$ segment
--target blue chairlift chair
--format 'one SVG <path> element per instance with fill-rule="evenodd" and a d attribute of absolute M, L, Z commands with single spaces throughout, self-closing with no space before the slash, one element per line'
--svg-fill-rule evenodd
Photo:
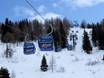
<path fill-rule="evenodd" d="M 30 54 L 34 54 L 36 49 L 34 43 L 30 42 L 25 42 L 24 45 L 24 49 L 23 47 L 24 53 L 24 54 L 29 55 Z"/>
<path fill-rule="evenodd" d="M 49 36 L 46 35 L 44 36 L 39 37 L 38 42 L 39 47 L 41 51 L 53 51 L 53 39 L 52 35 L 47 35 Z"/>

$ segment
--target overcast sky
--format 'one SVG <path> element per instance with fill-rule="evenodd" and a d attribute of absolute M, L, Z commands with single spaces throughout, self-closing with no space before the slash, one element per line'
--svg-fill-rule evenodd
<path fill-rule="evenodd" d="M 102 21 L 100 20 L 104 18 L 104 0 L 28 0 L 41 14 L 44 18 L 49 18 L 53 17 L 54 18 L 58 17 L 63 18 L 65 17 L 72 21 L 77 20 L 79 22 L 83 20 L 87 20 L 86 21 L 91 23 L 93 22 Z M 36 19 L 41 19 L 33 10 L 24 0 L 1 0 L 0 3 L 0 21 L 4 21 L 7 16 L 10 19 L 15 21 L 16 20 L 20 20 L 26 18 L 31 19 L 38 18 Z"/>

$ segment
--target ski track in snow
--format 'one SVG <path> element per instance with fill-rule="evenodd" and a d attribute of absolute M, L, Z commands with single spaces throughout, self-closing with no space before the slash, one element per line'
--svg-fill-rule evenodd
<path fill-rule="evenodd" d="M 7 59 L 3 57 L 3 53 L 5 50 L 6 45 L 4 44 L 0 44 L 0 54 L 1 52 L 0 59 L 0 66 L 2 66 L 8 69 L 10 73 L 14 72 L 16 76 L 16 78 L 104 78 L 104 63 L 101 59 L 104 53 L 103 51 L 100 51 L 95 48 L 93 49 L 93 53 L 89 55 L 87 54 L 81 49 L 82 45 L 82 41 L 83 29 L 77 28 L 73 28 L 72 30 L 76 31 L 77 29 L 78 33 L 77 32 L 78 37 L 77 44 L 75 50 L 71 51 L 69 51 L 66 49 L 64 49 L 60 52 L 55 52 L 51 51 L 47 52 L 42 52 L 39 50 L 37 42 L 34 42 L 36 49 L 36 50 L 35 54 L 29 55 L 24 55 L 23 52 L 23 43 L 19 44 L 19 46 L 13 45 L 11 46 L 15 52 L 12 58 L 11 59 Z M 43 55 L 45 55 L 47 60 L 48 66 L 50 63 L 50 59 L 51 61 L 52 54 L 53 54 L 55 61 L 55 65 L 53 73 L 51 69 L 50 69 L 46 72 L 41 72 L 40 69 L 41 60 Z M 92 30 L 87 29 L 87 32 L 89 32 Z M 61 71 L 61 68 L 64 68 L 64 71 Z"/>

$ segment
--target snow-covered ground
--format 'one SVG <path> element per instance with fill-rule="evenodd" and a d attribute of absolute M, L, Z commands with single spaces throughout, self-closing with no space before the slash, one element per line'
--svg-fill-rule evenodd
<path fill-rule="evenodd" d="M 3 53 L 5 50 L 6 45 L 1 43 L 0 46 L 0 66 L 2 66 L 8 69 L 12 76 L 15 75 L 15 78 L 104 78 L 104 62 L 101 60 L 104 53 L 103 51 L 100 51 L 96 49 L 98 48 L 93 48 L 93 50 L 92 54 L 89 55 L 85 53 L 82 49 L 82 42 L 83 30 L 79 28 L 75 28 L 71 30 L 77 31 L 76 30 L 79 32 L 77 33 L 78 37 L 77 44 L 75 50 L 71 51 L 69 51 L 66 49 L 64 49 L 60 52 L 55 52 L 51 51 L 47 52 L 43 52 L 39 50 L 37 42 L 34 42 L 36 49 L 36 50 L 35 54 L 29 55 L 24 55 L 23 52 L 23 43 L 19 44 L 19 46 L 16 46 L 15 44 L 11 46 L 13 48 L 14 52 L 14 54 L 12 58 L 11 59 L 7 59 L 3 57 Z M 49 70 L 46 72 L 44 72 L 40 71 L 40 67 L 41 61 L 43 55 L 45 55 L 47 60 L 48 65 L 50 66 L 50 62 L 52 58 L 52 54 L 54 58 L 54 69 L 52 73 L 52 71 L 49 67 Z M 92 30 L 87 30 L 87 32 L 90 32 Z"/>

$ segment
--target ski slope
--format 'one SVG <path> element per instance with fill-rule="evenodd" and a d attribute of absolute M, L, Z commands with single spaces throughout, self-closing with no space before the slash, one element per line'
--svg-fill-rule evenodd
<path fill-rule="evenodd" d="M 3 53 L 5 50 L 6 45 L 2 43 L 0 45 L 0 66 L 2 66 L 8 69 L 10 73 L 12 78 L 14 77 L 17 78 L 104 78 L 104 62 L 101 60 L 104 53 L 103 51 L 100 51 L 96 49 L 98 48 L 93 48 L 93 50 L 92 54 L 89 55 L 85 53 L 82 49 L 82 43 L 83 29 L 78 28 L 74 28 L 70 30 L 76 31 L 77 29 L 78 33 L 77 32 L 78 37 L 77 44 L 75 50 L 71 51 L 69 51 L 66 49 L 64 49 L 60 52 L 55 52 L 51 51 L 47 52 L 42 52 L 39 50 L 37 42 L 34 42 L 36 49 L 36 50 L 35 54 L 29 55 L 24 55 L 23 52 L 23 43 L 20 43 L 17 47 L 16 44 L 12 44 L 11 47 L 13 48 L 14 52 L 14 54 L 12 58 L 10 59 L 6 59 L 3 55 Z M 40 67 L 41 61 L 43 55 L 45 55 L 47 60 L 47 62 L 49 66 L 49 70 L 46 72 L 44 72 L 40 71 Z M 53 55 L 54 59 L 54 69 L 53 72 L 50 68 L 50 62 L 52 58 Z M 92 30 L 87 29 L 87 31 L 88 33 Z M 69 42 L 70 44 L 70 41 Z"/>

